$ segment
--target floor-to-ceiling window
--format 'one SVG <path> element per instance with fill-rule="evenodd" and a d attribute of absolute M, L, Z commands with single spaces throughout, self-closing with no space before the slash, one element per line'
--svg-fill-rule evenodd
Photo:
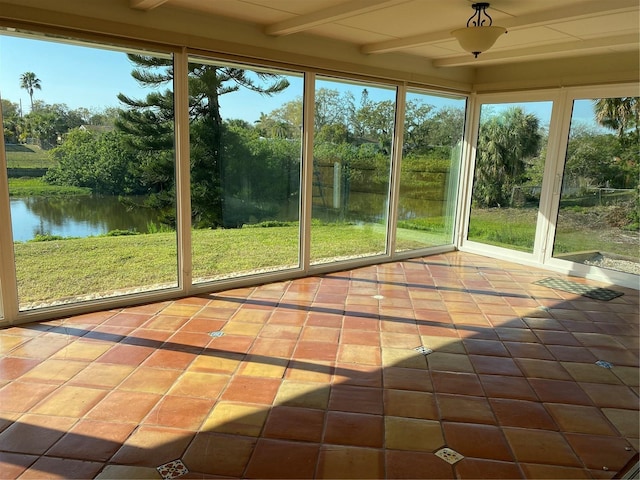
<path fill-rule="evenodd" d="M 409 90 L 406 96 L 404 127 L 395 245 L 396 252 L 451 244 L 453 240 L 453 233 L 464 127 L 466 98 L 448 97 L 436 95 L 417 90 Z"/>
<path fill-rule="evenodd" d="M 220 62 L 192 56 L 188 65 L 191 179 L 192 258 L 194 283 L 299 267 L 300 226 L 299 228 L 303 78 L 300 73 Z"/>
<path fill-rule="evenodd" d="M 4 33 L 0 37 L 0 77 L 11 218 L 19 310 L 28 310 L 51 305 L 68 304 L 177 286 L 177 243 L 174 225 L 176 219 L 172 55 L 164 52 L 123 50 L 41 37 Z"/>
<path fill-rule="evenodd" d="M 312 264 L 323 264 L 341 260 L 386 254 L 387 249 L 387 227 L 389 204 L 390 169 L 394 127 L 396 89 L 371 83 L 355 82 L 317 76 L 315 88 L 312 207 L 310 260 Z"/>
<path fill-rule="evenodd" d="M 471 160 L 472 183 L 470 179 L 468 231 L 461 248 L 509 259 L 515 259 L 614 283 L 637 287 L 640 261 L 638 135 L 638 96 L 623 96 L 637 91 L 636 87 L 621 85 L 606 87 L 576 87 L 565 91 L 528 93 L 522 94 L 523 101 L 514 101 L 514 94 L 479 96 L 476 108 L 477 148 Z"/>
<path fill-rule="evenodd" d="M 479 125 L 467 239 L 481 244 L 501 247 L 530 254 L 534 252 L 539 209 L 544 176 L 550 120 L 553 101 L 535 101 L 512 103 L 482 103 L 480 111 Z"/>
<path fill-rule="evenodd" d="M 639 136 L 639 118 L 640 106 L 638 97 L 601 97 L 597 98 L 580 98 L 573 101 L 570 128 L 563 171 L 553 250 L 553 258 L 625 273 L 640 274 L 640 243 Z"/>
<path fill-rule="evenodd" d="M 3 196 L 9 193 L 9 205 L 0 205 L 0 218 L 12 227 L 0 233 L 2 292 L 0 318 L 58 305 L 76 305 L 89 301 L 156 292 L 182 292 L 206 282 L 329 265 L 342 260 L 381 258 L 453 243 L 466 99 L 401 87 L 404 118 L 397 118 L 396 85 L 326 76 L 307 76 L 315 104 L 304 126 L 302 72 L 177 54 L 179 69 L 174 64 L 174 55 L 162 49 L 125 48 L 4 30 L 0 36 L 0 74 L 6 171 Z M 461 246 L 550 265 L 568 264 L 579 273 L 602 271 L 625 275 L 638 273 L 638 98 L 609 94 L 602 88 L 597 95 L 550 92 L 479 96 L 476 149 L 469 182 L 467 236 Z M 304 128 L 313 127 L 313 146 L 303 144 Z M 301 216 L 305 197 L 312 217 Z M 190 128 L 175 130 L 173 118 Z M 568 106 L 557 112 L 555 101 Z M 310 233 L 307 245 L 301 225 Z M 393 137 L 402 130 L 402 141 Z"/>

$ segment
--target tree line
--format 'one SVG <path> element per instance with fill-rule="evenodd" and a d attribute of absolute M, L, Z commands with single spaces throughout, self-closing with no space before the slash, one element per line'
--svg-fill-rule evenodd
<path fill-rule="evenodd" d="M 250 71 L 229 66 L 189 63 L 189 100 L 192 224 L 202 227 L 238 226 L 249 218 L 269 217 L 277 206 L 296 198 L 299 189 L 302 97 L 291 100 L 272 112 L 262 114 L 254 125 L 242 120 L 221 118 L 220 98 L 244 88 L 268 96 L 277 95 L 290 86 L 286 78 L 276 74 Z M 142 85 L 155 88 L 143 99 L 119 95 L 122 108 L 110 110 L 101 120 L 97 113 L 70 110 L 36 101 L 30 113 L 21 118 L 14 114 L 14 128 L 5 129 L 5 134 L 23 140 L 32 135 L 43 148 L 51 148 L 50 153 L 56 164 L 44 178 L 54 184 L 90 187 L 95 193 L 126 195 L 144 194 L 149 198 L 147 205 L 165 212 L 165 221 L 170 224 L 175 221 L 174 112 L 172 86 L 174 72 L 172 61 L 144 55 L 128 55 L 134 66 L 132 75 Z M 330 165 L 338 162 L 343 165 L 344 184 L 370 186 L 388 181 L 395 106 L 393 101 L 373 102 L 364 88 L 359 100 L 352 94 L 330 89 L 319 89 L 316 96 L 315 123 L 316 163 Z M 411 101 L 407 107 L 409 121 L 405 133 L 404 155 L 417 161 L 418 156 L 430 155 L 447 163 L 449 158 L 448 150 L 460 140 L 464 115 L 462 110 L 448 109 L 436 110 L 433 106 Z M 48 132 L 32 127 L 57 107 L 57 122 L 51 125 Z M 237 215 L 229 215 L 239 205 L 244 205 Z"/>
<path fill-rule="evenodd" d="M 49 151 L 56 163 L 44 178 L 52 184 L 90 187 L 96 194 L 148 195 L 148 205 L 165 212 L 164 222 L 175 223 L 174 111 L 172 85 L 174 75 L 172 61 L 151 56 L 128 54 L 134 68 L 131 75 L 142 85 L 155 88 L 142 100 L 119 94 L 121 107 L 97 111 L 69 108 L 60 104 L 49 105 L 32 97 L 42 87 L 35 74 L 21 76 L 21 86 L 29 93 L 32 106 L 28 115 L 22 115 L 18 105 L 2 99 L 5 143 L 34 141 Z M 245 89 L 267 96 L 277 95 L 290 87 L 286 78 L 274 73 L 254 72 L 231 66 L 189 63 L 189 103 L 192 222 L 199 227 L 239 226 L 250 218 L 268 217 L 276 207 L 296 196 L 299 188 L 302 97 L 291 100 L 272 112 L 262 114 L 254 124 L 238 119 L 222 119 L 220 97 Z M 358 100 L 350 93 L 321 87 L 316 93 L 314 116 L 314 164 L 341 164 L 345 184 L 370 188 L 387 183 L 395 112 L 394 101 L 373 101 L 364 87 Z M 536 118 L 517 106 L 481 122 L 473 199 L 479 207 L 508 206 L 515 186 L 541 185 L 547 133 Z M 596 120 L 614 133 L 574 129 L 567 156 L 566 177 L 580 178 L 591 184 L 622 188 L 638 185 L 638 98 L 631 97 L 619 99 L 602 99 L 595 101 Z M 451 150 L 461 141 L 464 119 L 463 109 L 437 108 L 420 100 L 407 101 L 403 145 L 403 182 L 416 195 L 426 194 L 431 185 L 429 178 L 449 171 Z M 228 206 L 245 205 L 237 215 L 230 215 Z"/>

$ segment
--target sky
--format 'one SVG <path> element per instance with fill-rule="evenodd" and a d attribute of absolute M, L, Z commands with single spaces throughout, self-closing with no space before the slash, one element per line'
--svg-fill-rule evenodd
<path fill-rule="evenodd" d="M 30 101 L 28 92 L 20 87 L 20 76 L 26 72 L 34 72 L 41 82 L 42 89 L 34 91 L 34 100 L 42 100 L 48 104 L 61 103 L 72 109 L 83 107 L 92 110 L 101 110 L 106 107 L 122 107 L 116 96 L 121 92 L 132 98 L 144 98 L 149 89 L 138 84 L 131 74 L 134 66 L 123 52 L 105 49 L 66 44 L 60 42 L 42 41 L 4 34 L 0 36 L 0 94 L 2 98 L 21 105 L 25 114 L 30 111 Z M 303 77 L 290 76 L 290 87 L 283 92 L 272 97 L 260 96 L 244 89 L 222 98 L 222 113 L 224 118 L 239 118 L 252 123 L 258 119 L 261 113 L 269 113 L 287 102 L 303 96 Z M 547 125 L 550 117 L 551 102 L 537 102 L 528 104 L 527 110 L 538 115 L 542 125 Z M 590 102 L 577 102 L 574 118 L 594 118 Z M 360 99 L 361 86 L 355 87 L 346 83 L 342 87 L 334 83 L 318 82 L 317 87 L 327 86 L 341 91 L 354 90 L 356 100 Z M 372 101 L 389 98 L 389 92 L 382 88 L 378 99 L 375 88 L 368 88 Z M 452 102 L 446 98 L 430 97 L 428 102 L 440 107 Z"/>
<path fill-rule="evenodd" d="M 20 76 L 26 72 L 34 72 L 41 82 L 41 90 L 34 90 L 34 101 L 41 100 L 48 104 L 61 103 L 72 109 L 80 108 L 97 109 L 123 106 L 116 97 L 121 92 L 132 98 L 144 98 L 150 90 L 140 85 L 130 74 L 135 67 L 124 53 L 105 49 L 72 45 L 56 42 L 46 42 L 5 35 L 0 35 L 0 94 L 2 98 L 21 105 L 25 114 L 30 111 L 30 101 L 28 92 L 20 87 Z M 233 114 L 227 114 L 227 118 L 239 118 L 254 121 L 260 112 L 256 112 L 256 94 L 245 92 L 237 92 L 234 96 Z M 271 98 L 260 96 L 260 106 L 265 113 L 279 107 L 285 102 L 302 95 L 302 78 L 289 78 L 291 85 L 283 94 Z M 162 89 L 171 88 L 171 85 L 162 85 Z"/>
<path fill-rule="evenodd" d="M 0 92 L 2 98 L 18 104 L 22 100 L 23 112 L 28 113 L 30 106 L 28 91 L 20 88 L 20 76 L 26 72 L 33 72 L 41 81 L 42 90 L 34 90 L 34 100 L 42 100 L 49 104 L 64 103 L 70 108 L 118 106 L 117 93 L 124 92 L 134 96 L 139 95 L 144 91 L 130 75 L 132 66 L 125 54 L 106 50 L 80 47 L 51 42 L 40 42 L 3 35 L 0 39 Z"/>
<path fill-rule="evenodd" d="M 41 82 L 42 90 L 34 90 L 34 101 L 41 100 L 48 104 L 61 103 L 72 109 L 78 108 L 99 109 L 122 106 L 116 97 L 121 92 L 133 98 L 143 98 L 148 91 L 133 79 L 131 72 L 135 67 L 121 51 L 67 44 L 61 42 L 36 40 L 10 34 L 0 35 L 0 94 L 3 99 L 22 105 L 24 114 L 30 112 L 30 101 L 28 92 L 20 87 L 20 76 L 26 72 L 33 72 Z M 285 91 L 272 97 L 261 96 L 244 89 L 222 98 L 222 113 L 224 118 L 238 118 L 253 122 L 257 120 L 261 113 L 268 113 L 303 95 L 303 76 L 288 76 L 290 86 Z M 344 92 L 350 89 L 358 102 L 363 86 L 346 83 L 340 85 L 327 79 L 323 81 L 318 77 L 317 88 L 328 87 Z M 376 92 L 376 88 L 368 88 L 372 101 L 393 98 L 393 92 L 386 88 Z M 429 101 L 437 107 L 452 103 L 449 98 L 434 98 Z"/>

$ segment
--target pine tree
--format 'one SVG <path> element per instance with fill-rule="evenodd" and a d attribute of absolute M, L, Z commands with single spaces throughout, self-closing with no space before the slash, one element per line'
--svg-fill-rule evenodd
<path fill-rule="evenodd" d="M 247 70 L 234 67 L 191 62 L 188 71 L 191 165 L 191 188 L 192 220 L 196 226 L 213 228 L 224 225 L 224 184 L 223 141 L 224 127 L 220 109 L 220 96 L 245 88 L 264 95 L 272 95 L 287 89 L 289 82 L 276 74 L 255 71 L 258 80 L 267 85 L 257 84 Z M 175 192 L 173 148 L 174 144 L 173 125 L 174 113 L 173 92 L 168 88 L 163 91 L 154 91 L 141 100 L 133 99 L 122 94 L 117 98 L 128 107 L 116 122 L 117 127 L 130 135 L 132 145 L 139 153 L 141 161 L 140 168 L 158 206 L 166 208 L 174 206 Z M 129 54 L 129 58 L 136 66 L 131 75 L 143 86 L 158 88 L 167 85 L 172 85 L 174 73 L 172 60 L 149 56 Z"/>

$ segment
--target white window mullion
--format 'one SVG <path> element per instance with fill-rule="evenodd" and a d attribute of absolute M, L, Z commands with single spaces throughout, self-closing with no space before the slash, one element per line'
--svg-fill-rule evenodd
<path fill-rule="evenodd" d="M 479 125 L 480 103 L 475 93 L 468 97 L 466 109 L 463 149 L 460 171 L 460 180 L 458 189 L 457 208 L 457 216 L 456 227 L 454 231 L 454 244 L 458 249 L 466 243 L 469 223 L 475 164 Z"/>
<path fill-rule="evenodd" d="M 563 88 L 554 100 L 549 128 L 549 134 L 542 185 L 541 198 L 538 214 L 534 252 L 537 261 L 543 265 L 551 257 L 555 232 L 555 226 L 558 210 L 564 165 L 564 156 L 568 140 L 571 116 L 571 103 L 567 101 L 567 93 Z"/>
<path fill-rule="evenodd" d="M 0 200 L 0 225 L 2 225 L 0 231 L 0 326 L 13 323 L 16 319 L 19 312 L 17 285 L 13 244 L 13 238 L 9 197 L 7 161 L 4 140 L 0 146 Z M 0 108 L 0 124 L 4 125 L 1 110 Z"/>
<path fill-rule="evenodd" d="M 302 140 L 301 177 L 300 212 L 300 229 L 299 233 L 300 237 L 300 266 L 305 273 L 309 270 L 310 262 L 312 205 L 313 199 L 313 176 L 314 160 L 313 156 L 314 146 L 314 121 L 315 99 L 315 73 L 306 72 L 304 80 Z"/>
<path fill-rule="evenodd" d="M 179 286 L 186 293 L 192 289 L 192 261 L 191 238 L 191 205 L 190 182 L 189 109 L 188 70 L 188 56 L 184 47 L 180 52 L 174 55 L 174 105 L 176 168 L 176 201 L 178 253 L 178 264 Z"/>
<path fill-rule="evenodd" d="M 406 84 L 397 87 L 396 100 L 396 111 L 395 115 L 393 145 L 391 160 L 391 177 L 388 198 L 388 206 L 389 204 L 387 227 L 387 254 L 394 257 L 396 249 L 396 240 L 400 185 L 401 173 L 402 151 L 404 132 L 406 105 Z"/>

